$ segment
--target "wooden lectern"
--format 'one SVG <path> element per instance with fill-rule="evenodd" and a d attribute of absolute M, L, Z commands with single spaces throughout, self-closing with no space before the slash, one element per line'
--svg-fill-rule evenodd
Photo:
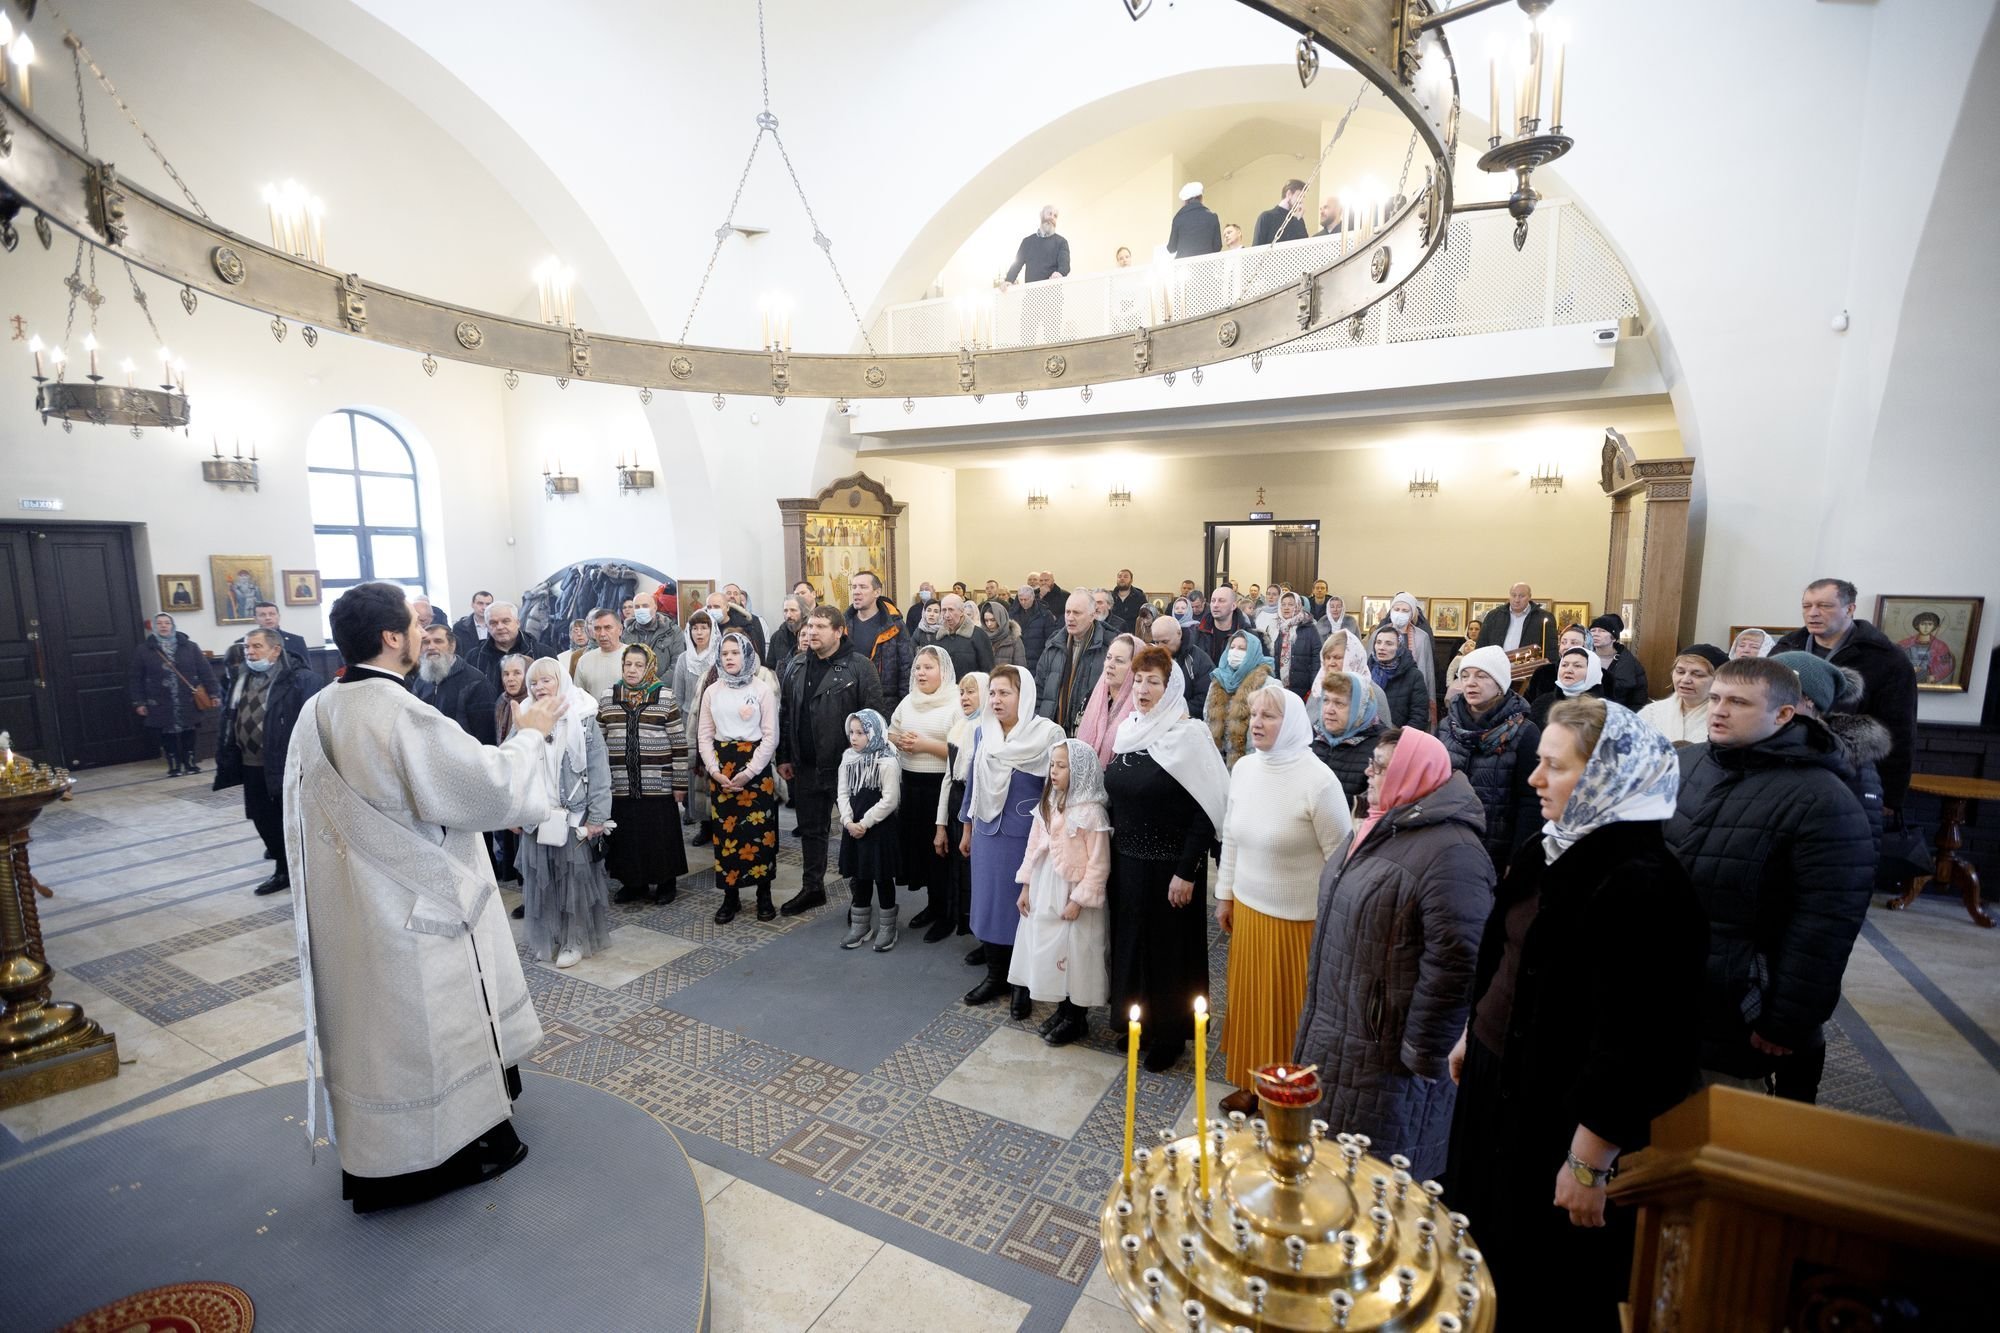
<path fill-rule="evenodd" d="M 1654 1121 L 1651 1147 L 1633 1156 L 1609 1192 L 1616 1203 L 1640 1210 L 1627 1326 L 1637 1333 L 1745 1333 L 1989 1329 L 2000 1327 L 1992 1265 L 2000 1262 L 2000 1147 L 1718 1086 L 1697 1094 Z"/>

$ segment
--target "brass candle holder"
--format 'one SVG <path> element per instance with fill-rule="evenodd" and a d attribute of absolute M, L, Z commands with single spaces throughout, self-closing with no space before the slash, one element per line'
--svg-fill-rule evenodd
<path fill-rule="evenodd" d="M 1257 1072 L 1260 1118 L 1211 1122 L 1212 1189 L 1201 1196 L 1194 1137 L 1169 1142 L 1161 1151 L 1138 1150 L 1129 1181 L 1116 1186 L 1101 1211 L 1101 1241 L 1107 1275 L 1141 1328 L 1163 1333 L 1248 1327 L 1260 1330 L 1423 1330 L 1427 1333 L 1490 1333 L 1496 1318 L 1494 1286 L 1461 1215 L 1448 1213 L 1434 1181 L 1415 1188 L 1405 1159 L 1369 1157 L 1367 1137 L 1341 1134 L 1329 1142 L 1325 1123 L 1311 1118 L 1321 1092 L 1315 1073 L 1272 1069 Z"/>
<path fill-rule="evenodd" d="M 42 960 L 28 923 L 33 919 L 32 881 L 27 871 L 27 829 L 43 807 L 67 795 L 72 784 L 67 773 L 34 763 L 12 752 L 6 736 L 0 734 L 0 840 L 6 854 L 0 856 L 0 1108 L 6 1108 L 117 1076 L 118 1061 L 115 1037 L 86 1017 L 80 1005 L 49 999 L 50 970 Z"/>

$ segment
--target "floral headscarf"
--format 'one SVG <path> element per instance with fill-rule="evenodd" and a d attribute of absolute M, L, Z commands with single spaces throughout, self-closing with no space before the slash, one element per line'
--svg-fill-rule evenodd
<path fill-rule="evenodd" d="M 1328 732 L 1323 725 L 1323 718 L 1314 722 L 1315 732 L 1329 745 L 1342 744 L 1380 721 L 1380 711 L 1377 692 L 1367 678 L 1355 672 L 1343 672 L 1349 691 L 1348 714 L 1346 726 L 1337 734 Z"/>
<path fill-rule="evenodd" d="M 611 691 L 612 702 L 623 704 L 640 704 L 653 702 L 665 685 L 659 675 L 657 655 L 648 644 L 627 644 L 620 651 L 620 678 Z M 626 657 L 634 651 L 643 653 L 646 666 L 641 682 L 636 686 L 626 683 L 623 678 L 623 664 Z"/>
<path fill-rule="evenodd" d="M 721 643 L 726 644 L 733 640 L 739 645 L 741 656 L 740 670 L 733 673 L 721 668 L 720 645 L 716 646 L 715 661 L 718 680 L 731 688 L 745 689 L 755 678 L 760 662 L 757 652 L 749 638 L 738 630 L 723 635 Z"/>
<path fill-rule="evenodd" d="M 841 765 L 843 770 L 853 769 L 851 773 L 843 772 L 842 779 L 849 790 L 878 788 L 880 781 L 880 761 L 885 758 L 894 758 L 894 752 L 887 737 L 887 723 L 878 711 L 864 708 L 848 715 L 844 728 L 859 723 L 866 735 L 866 746 L 860 750 L 853 749 L 851 742 L 842 754 Z"/>
<path fill-rule="evenodd" d="M 1679 766 L 1675 750 L 1663 734 L 1620 705 L 1607 701 L 1605 725 L 1584 771 L 1559 817 L 1544 823 L 1543 849 L 1549 864 L 1591 832 L 1617 822 L 1663 821 L 1673 816 L 1677 806 Z"/>

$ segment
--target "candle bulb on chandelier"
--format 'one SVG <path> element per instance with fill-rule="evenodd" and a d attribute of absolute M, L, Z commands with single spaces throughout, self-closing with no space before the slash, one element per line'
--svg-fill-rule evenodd
<path fill-rule="evenodd" d="M 162 347 L 158 349 L 158 356 L 161 364 L 160 387 L 169 391 L 173 386 L 172 360 L 168 348 Z"/>
<path fill-rule="evenodd" d="M 219 450 L 219 442 L 216 437 L 212 433 L 212 454 L 215 459 L 220 460 L 222 457 Z"/>
<path fill-rule="evenodd" d="M 134 387 L 134 375 L 136 368 L 134 363 L 129 357 L 121 361 L 121 368 L 125 376 L 128 389 Z"/>
<path fill-rule="evenodd" d="M 50 360 L 55 369 L 56 378 L 60 381 L 63 376 L 67 358 L 66 352 L 62 346 L 57 345 L 50 349 Z"/>
<path fill-rule="evenodd" d="M 13 40 L 14 34 L 11 21 L 4 11 L 0 11 L 0 89 L 6 88 L 8 81 L 6 71 L 7 48 Z"/>
<path fill-rule="evenodd" d="M 1560 132 L 1563 120 L 1564 82 L 1567 41 L 1567 33 L 1559 30 L 1556 36 L 1550 121 L 1551 132 Z"/>
<path fill-rule="evenodd" d="M 174 367 L 176 387 L 179 393 L 184 397 L 186 396 L 186 365 L 184 360 L 177 360 Z"/>
<path fill-rule="evenodd" d="M 1498 55 L 1496 51 L 1489 56 L 1490 108 L 1489 122 L 1492 137 L 1497 140 L 1502 135 L 1500 72 Z"/>
<path fill-rule="evenodd" d="M 1544 36 L 1539 19 L 1530 23 L 1529 40 L 1529 76 L 1531 85 L 1528 100 L 1528 118 L 1531 122 L 1539 120 L 1541 98 Z"/>
<path fill-rule="evenodd" d="M 15 67 L 19 88 L 19 101 L 24 109 L 32 110 L 31 68 L 35 54 L 35 46 L 30 36 L 23 31 L 9 43 L 6 54 Z"/>
<path fill-rule="evenodd" d="M 88 378 L 95 381 L 101 378 L 98 361 L 98 345 L 93 333 L 86 335 L 85 346 L 88 356 L 89 371 Z"/>
<path fill-rule="evenodd" d="M 34 366 L 34 377 L 37 381 L 44 379 L 42 356 L 43 345 L 38 335 L 30 338 L 29 349 L 33 358 Z"/>

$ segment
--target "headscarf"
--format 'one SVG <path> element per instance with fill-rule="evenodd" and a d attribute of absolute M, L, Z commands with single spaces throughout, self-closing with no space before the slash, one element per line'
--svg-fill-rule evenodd
<path fill-rule="evenodd" d="M 1358 635 L 1351 630 L 1343 628 L 1336 632 L 1345 639 L 1341 670 L 1350 673 L 1357 673 L 1361 664 L 1369 660 L 1368 650 Z M 1330 634 L 1325 642 L 1332 642 L 1334 637 Z M 1323 642 L 1322 653 L 1325 647 Z"/>
<path fill-rule="evenodd" d="M 972 737 L 985 717 L 988 706 L 988 690 L 990 679 L 988 673 L 974 671 L 959 679 L 951 702 L 956 709 L 967 681 L 976 686 L 977 709 L 969 715 L 960 712 L 953 721 L 946 737 L 948 746 L 958 746 L 957 760 L 949 775 L 952 781 L 965 782 L 969 780 L 972 749 Z"/>
<path fill-rule="evenodd" d="M 1269 750 L 1259 750 L 1253 744 L 1245 759 L 1254 759 L 1276 766 L 1305 753 L 1309 749 L 1313 736 L 1313 729 L 1303 701 L 1294 693 L 1272 680 L 1260 688 L 1252 699 L 1274 696 L 1281 702 L 1282 720 L 1279 733 Z"/>
<path fill-rule="evenodd" d="M 1371 678 L 1375 684 L 1384 686 L 1404 670 L 1415 666 L 1415 660 L 1410 648 L 1406 634 L 1386 624 L 1370 635 L 1371 650 L 1367 657 Z M 1386 628 L 1395 635 L 1397 646 L 1396 656 L 1390 663 L 1382 663 L 1372 653 L 1372 644 L 1382 628 Z"/>
<path fill-rule="evenodd" d="M 179 635 L 176 619 L 163 611 L 149 622 L 148 639 L 162 651 L 171 654 Z M 161 617 L 167 618 L 173 627 L 164 638 L 151 626 Z"/>
<path fill-rule="evenodd" d="M 523 678 L 532 698 L 532 681 L 540 675 L 552 675 L 558 683 L 557 698 L 566 699 L 569 706 L 565 715 L 557 720 L 542 751 L 543 768 L 558 805 L 566 806 L 565 794 L 560 783 L 561 763 L 566 757 L 574 774 L 588 773 L 585 721 L 596 717 L 597 700 L 572 681 L 556 658 L 543 657 L 535 660 Z M 558 815 L 566 821 L 568 817 L 565 810 Z"/>
<path fill-rule="evenodd" d="M 863 709 L 848 715 L 843 729 L 859 722 L 866 735 L 866 746 L 858 751 L 849 744 L 842 754 L 840 781 L 847 790 L 880 789 L 880 760 L 893 759 L 895 753 L 887 738 L 887 724 L 879 712 L 873 709 Z"/>
<path fill-rule="evenodd" d="M 1381 804 L 1371 803 L 1367 817 L 1356 827 L 1348 852 L 1348 860 L 1358 851 L 1372 829 L 1383 817 L 1396 809 L 1427 797 L 1451 778 L 1452 770 L 1450 756 L 1443 743 L 1428 733 L 1407 726 L 1402 730 L 1391 759 L 1380 780 Z"/>
<path fill-rule="evenodd" d="M 1778 640 L 1766 630 L 1752 627 L 1744 630 L 1731 641 L 1730 654 L 1734 657 L 1737 640 L 1749 635 L 1756 635 L 1761 646 L 1754 656 L 1767 658 L 1775 649 Z"/>
<path fill-rule="evenodd" d="M 720 643 L 724 635 L 724 621 L 714 612 L 705 609 L 694 614 L 707 618 L 711 627 L 708 647 L 698 652 L 694 647 L 691 627 L 695 616 L 690 616 L 689 631 L 686 635 L 687 645 L 684 654 L 692 663 L 692 673 L 697 681 L 701 680 L 718 659 Z"/>
<path fill-rule="evenodd" d="M 1078 727 L 1077 737 L 1090 746 L 1101 763 L 1108 763 L 1113 753 L 1113 744 L 1118 725 L 1130 714 L 1135 678 L 1128 662 L 1125 682 L 1115 697 L 1110 695 L 1106 679 L 1101 672 L 1091 692 Z M 1136 658 L 1143 646 L 1134 634 L 1121 634 L 1112 640 L 1112 645 L 1122 642 L 1129 643 L 1131 654 Z"/>
<path fill-rule="evenodd" d="M 1254 630 L 1244 628 L 1232 632 L 1224 644 L 1223 659 L 1217 662 L 1214 668 L 1212 679 L 1223 687 L 1226 693 L 1233 695 L 1244 679 L 1258 666 L 1267 662 L 1261 638 Z M 1227 662 L 1228 652 L 1235 638 L 1241 636 L 1245 641 L 1246 651 L 1241 667 L 1231 668 Z"/>
<path fill-rule="evenodd" d="M 1065 749 L 1070 772 L 1068 793 L 1063 804 L 1066 817 L 1081 806 L 1092 805 L 1102 808 L 1108 804 L 1108 795 L 1104 781 L 1102 765 L 1094 748 L 1080 739 L 1066 739 L 1060 743 Z M 1067 818 L 1071 833 L 1082 832 L 1074 818 Z M 1099 826 L 1108 828 L 1108 823 Z"/>
<path fill-rule="evenodd" d="M 913 678 L 911 687 L 904 698 L 914 712 L 927 714 L 946 709 L 956 712 L 958 705 L 957 675 L 954 663 L 942 647 L 932 644 L 918 648 L 913 659 L 929 656 L 936 660 L 940 676 L 940 682 L 936 690 L 926 695 L 915 687 Z"/>
<path fill-rule="evenodd" d="M 1320 738 L 1330 745 L 1341 744 L 1379 721 L 1378 691 L 1367 678 L 1356 672 L 1342 672 L 1347 681 L 1349 690 L 1348 718 L 1345 727 L 1337 734 L 1326 732 L 1322 720 L 1315 720 L 1314 727 Z"/>
<path fill-rule="evenodd" d="M 1640 721 L 1634 712 L 1607 700 L 1605 725 L 1584 771 L 1558 818 L 1544 822 L 1543 849 L 1549 864 L 1591 832 L 1614 823 L 1664 821 L 1676 813 L 1680 766 L 1673 745 L 1656 729 Z"/>
<path fill-rule="evenodd" d="M 1174 619 L 1184 627 L 1192 626 L 1195 622 L 1195 618 L 1192 613 L 1190 600 L 1182 596 L 1174 600 L 1171 613 Z"/>
<path fill-rule="evenodd" d="M 991 636 L 995 644 L 1003 643 L 1011 639 L 1019 639 L 1021 632 L 1019 627 L 1014 625 L 1012 616 L 1005 604 L 997 599 L 982 602 L 978 608 L 982 618 L 985 613 L 990 612 L 995 616 L 996 627 Z"/>
<path fill-rule="evenodd" d="M 1562 658 L 1572 655 L 1580 655 L 1586 658 L 1586 673 L 1583 682 L 1573 686 L 1563 683 L 1558 673 L 1557 689 L 1566 696 L 1573 698 L 1585 694 L 1592 688 L 1600 685 L 1603 677 L 1602 661 L 1595 652 L 1585 648 L 1565 650 L 1558 658 L 1558 672 Z"/>
<path fill-rule="evenodd" d="M 620 651 L 621 674 L 611 693 L 612 702 L 622 704 L 647 704 L 655 700 L 664 686 L 658 673 L 658 660 L 653 648 L 644 644 L 626 644 Z M 646 669 L 639 685 L 635 687 L 626 683 L 623 678 L 623 663 L 625 656 L 635 650 L 643 652 Z"/>
<path fill-rule="evenodd" d="M 721 644 L 734 640 L 739 644 L 741 655 L 740 669 L 734 673 L 729 672 L 721 667 L 719 651 L 721 645 L 712 641 L 718 681 L 731 688 L 740 689 L 747 688 L 755 678 L 760 663 L 758 655 L 750 639 L 740 631 L 732 631 L 722 636 Z"/>
<path fill-rule="evenodd" d="M 1429 633 L 1430 627 L 1424 602 L 1406 591 L 1396 593 L 1389 603 L 1392 612 L 1396 602 L 1408 602 L 1412 608 L 1410 625 L 1398 633 L 1406 635 L 1409 629 L 1421 629 Z M 1389 624 L 1393 629 L 1393 623 L 1386 614 L 1382 623 Z"/>
<path fill-rule="evenodd" d="M 1206 724 L 1190 717 L 1185 698 L 1185 677 L 1178 663 L 1172 667 L 1161 698 L 1148 713 L 1133 712 L 1119 725 L 1114 742 L 1114 753 L 1120 755 L 1144 751 L 1200 804 L 1216 829 L 1221 830 L 1226 813 L 1229 772 L 1214 744 Z"/>
<path fill-rule="evenodd" d="M 1013 773 L 1018 771 L 1046 780 L 1049 755 L 1055 743 L 1065 738 L 1060 725 L 1035 713 L 1035 686 L 1031 673 L 1017 669 L 1015 674 L 1020 683 L 1017 719 L 1012 733 L 1005 735 L 989 704 L 982 710 L 977 735 L 977 761 L 972 770 L 971 808 L 977 821 L 988 824 L 1002 817 Z"/>

